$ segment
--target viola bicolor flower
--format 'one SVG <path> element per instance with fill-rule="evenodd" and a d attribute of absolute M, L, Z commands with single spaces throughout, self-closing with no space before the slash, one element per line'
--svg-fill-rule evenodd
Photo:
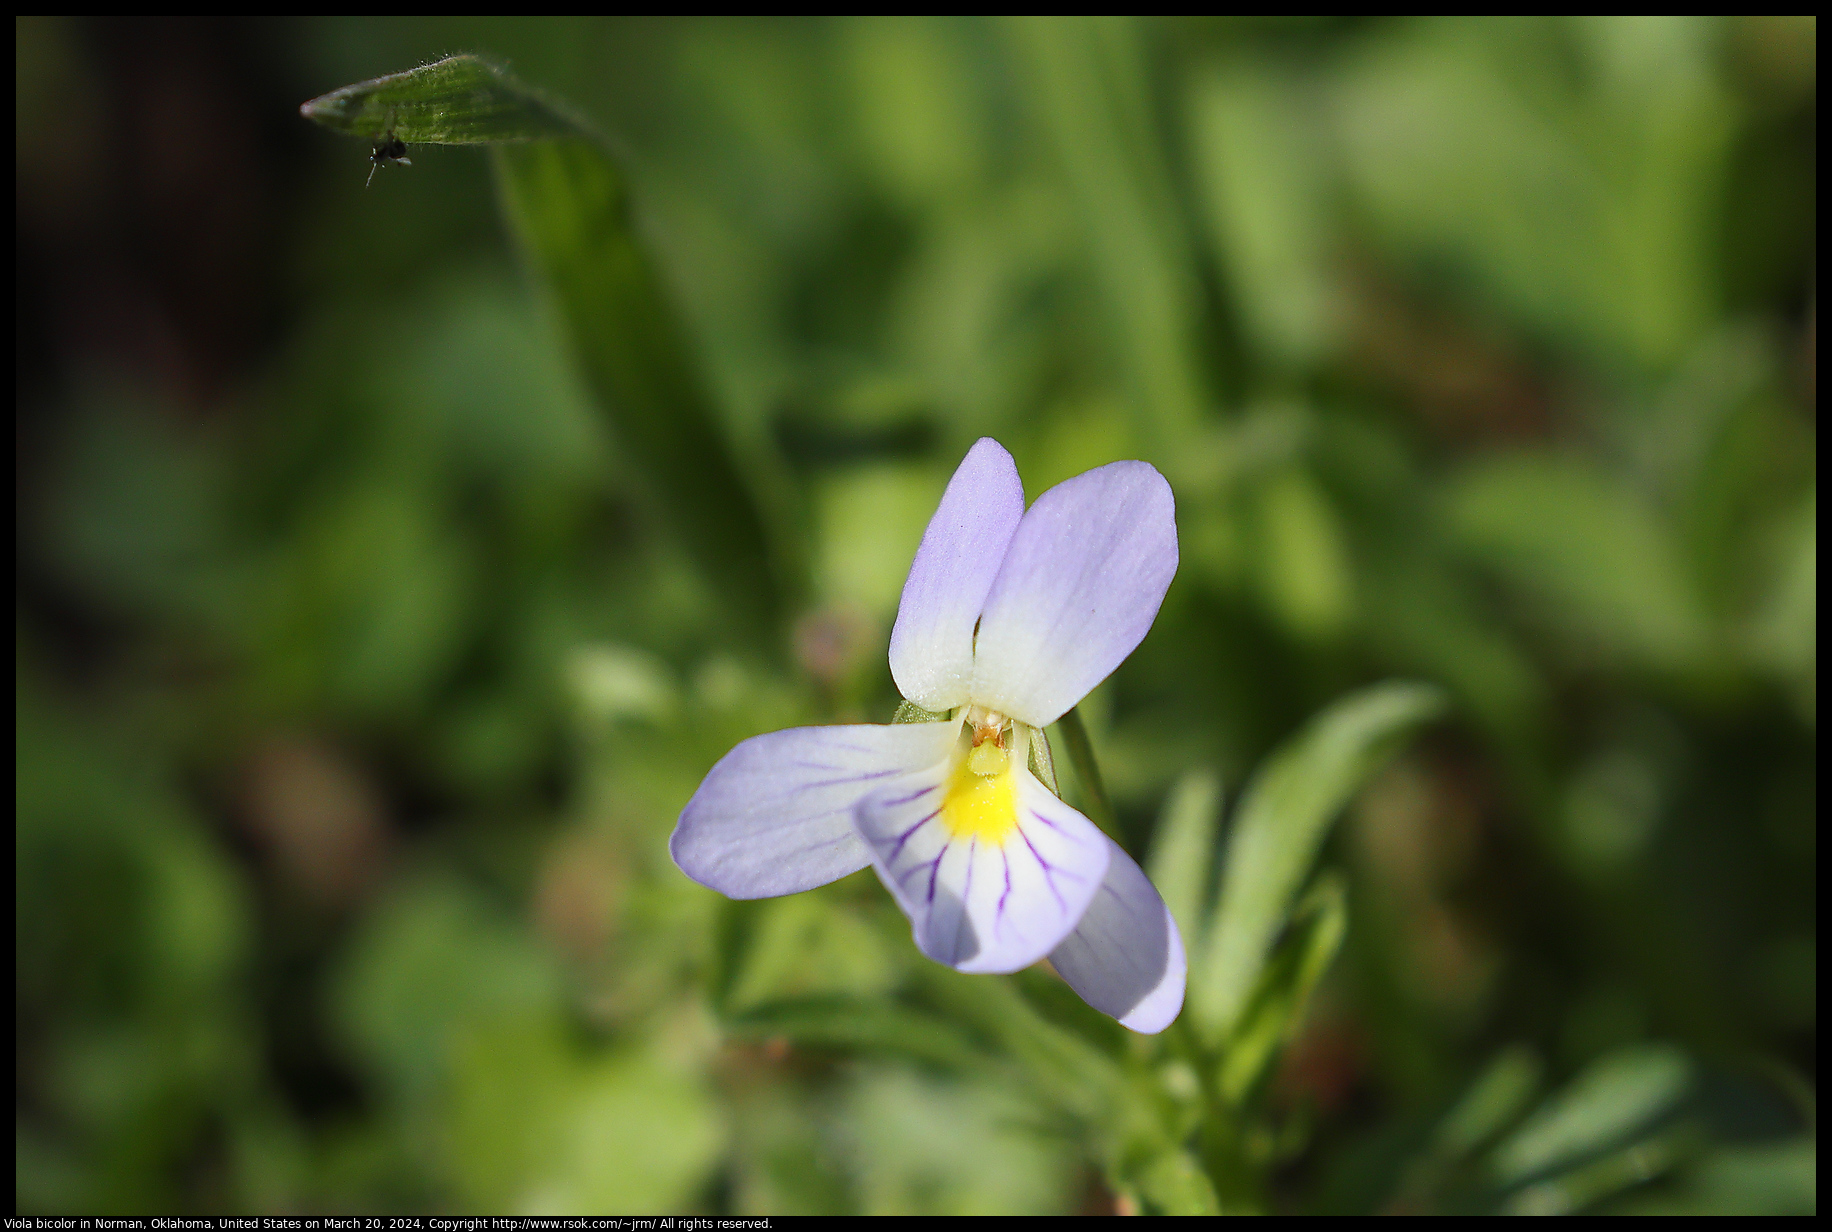
<path fill-rule="evenodd" d="M 1013 972 L 1045 958 L 1086 1001 L 1136 1031 L 1155 1034 L 1176 1018 L 1185 992 L 1185 954 L 1172 916 L 1139 866 L 1090 821 L 1047 789 L 1030 770 L 1030 744 L 1123 661 L 1148 632 L 1178 564 L 1173 497 L 1166 480 L 1148 463 L 1122 460 L 1052 487 L 1026 511 L 1016 465 L 989 437 L 976 443 L 955 473 L 923 538 L 904 587 L 888 653 L 894 679 L 905 699 L 945 721 L 795 728 L 746 739 L 714 766 L 685 808 L 671 840 L 672 857 L 691 879 L 736 899 L 768 897 L 805 891 L 871 865 L 912 922 L 916 944 L 928 957 L 966 972 Z"/>

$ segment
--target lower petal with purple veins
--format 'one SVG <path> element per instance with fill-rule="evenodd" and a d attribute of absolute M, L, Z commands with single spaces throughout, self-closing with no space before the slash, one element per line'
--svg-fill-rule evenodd
<path fill-rule="evenodd" d="M 1090 1004 L 1138 1033 L 1155 1034 L 1171 1024 L 1181 1009 L 1185 993 L 1186 957 L 1178 929 L 1166 905 L 1139 866 L 1115 844 L 1101 889 L 1073 931 L 1049 956 L 1056 971 Z"/>
<path fill-rule="evenodd" d="M 1109 842 L 1091 822 L 1043 788 L 1022 764 L 1012 763 L 992 782 L 974 783 L 958 757 L 875 791 L 862 802 L 854 821 L 882 880 L 911 920 L 916 944 L 928 957 L 966 972 L 1011 972 L 1047 956 L 1073 930 L 1100 887 L 1109 863 Z"/>

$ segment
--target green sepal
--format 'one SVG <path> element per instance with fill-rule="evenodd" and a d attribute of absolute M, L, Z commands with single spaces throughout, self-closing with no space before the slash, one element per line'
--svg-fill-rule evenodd
<path fill-rule="evenodd" d="M 906 700 L 900 703 L 892 718 L 892 724 L 935 722 L 947 720 L 951 715 L 946 712 L 932 712 L 921 707 L 915 703 Z"/>
<path fill-rule="evenodd" d="M 1043 728 L 1032 729 L 1028 761 L 1031 773 L 1060 799 L 1061 793 L 1056 776 L 1052 753 L 1047 733 Z"/>

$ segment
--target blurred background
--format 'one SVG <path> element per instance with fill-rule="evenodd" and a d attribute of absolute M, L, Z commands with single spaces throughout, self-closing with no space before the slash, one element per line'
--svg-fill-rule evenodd
<path fill-rule="evenodd" d="M 1275 1211 L 1426 1210 L 1501 1200 L 1533 1166 L 1458 1162 L 1551 1090 L 1569 1117 L 1644 1095 L 1622 1073 L 1686 1074 L 1662 1112 L 1667 1156 L 1524 1201 L 1593 1209 L 1812 1210 L 1816 1069 L 1815 21 L 1749 18 L 1472 21 L 16 21 L 16 1207 L 21 1213 L 366 1211 L 1107 1212 L 1116 1206 L 1088 1152 L 1003 1071 L 727 1033 L 709 1008 L 817 992 L 919 998 L 924 962 L 871 873 L 738 914 L 671 867 L 665 837 L 701 774 L 739 738 L 795 723 L 889 720 L 886 637 L 914 544 L 965 447 L 991 434 L 1016 455 L 1028 494 L 1119 457 L 1153 460 L 1177 490 L 1183 564 L 1152 635 L 1084 707 L 1134 855 L 1147 853 L 1166 798 L 1214 783 L 1229 803 L 1265 752 L 1344 690 L 1394 675 L 1442 683 L 1455 707 L 1362 792 L 1325 849 L 1350 886 L 1349 940 L 1277 1068 L 1264 1158 Z M 635 209 L 726 437 L 772 526 L 775 590 L 755 623 L 737 620 L 574 373 L 550 303 L 517 264 L 481 150 L 419 147 L 364 188 L 368 149 L 300 118 L 305 98 L 461 50 L 484 54 L 587 114 L 623 152 Z"/>

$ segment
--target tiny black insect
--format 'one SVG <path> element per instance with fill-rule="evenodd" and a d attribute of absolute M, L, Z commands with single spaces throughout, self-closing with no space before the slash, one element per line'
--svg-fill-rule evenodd
<path fill-rule="evenodd" d="M 386 135 L 376 138 L 371 155 L 372 169 L 365 184 L 365 188 L 372 182 L 375 169 L 391 163 L 411 166 L 411 161 L 406 155 L 406 144 L 394 135 L 392 114 Z"/>

